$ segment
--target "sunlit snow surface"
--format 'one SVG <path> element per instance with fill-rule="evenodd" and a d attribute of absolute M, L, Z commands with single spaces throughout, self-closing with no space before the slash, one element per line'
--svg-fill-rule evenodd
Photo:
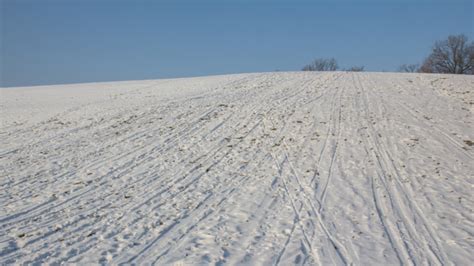
<path fill-rule="evenodd" d="M 474 259 L 473 185 L 474 181 L 474 76 L 447 75 L 333 72 L 278 72 L 163 80 L 138 81 L 0 89 L 0 264 L 46 263 L 217 264 L 260 264 L 305 265 L 334 264 L 378 265 L 395 264 L 471 264 Z"/>

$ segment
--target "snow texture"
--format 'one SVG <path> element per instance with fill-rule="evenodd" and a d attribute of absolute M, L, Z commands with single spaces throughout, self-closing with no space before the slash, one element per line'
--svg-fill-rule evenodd
<path fill-rule="evenodd" d="M 458 75 L 328 72 L 278 72 L 176 79 L 66 85 L 20 88 L 4 88 L 0 90 L 0 264 L 62 263 L 143 264 L 199 264 L 364 265 L 403 264 L 434 265 L 471 264 L 474 259 L 473 175 L 474 171 L 474 77 Z"/>

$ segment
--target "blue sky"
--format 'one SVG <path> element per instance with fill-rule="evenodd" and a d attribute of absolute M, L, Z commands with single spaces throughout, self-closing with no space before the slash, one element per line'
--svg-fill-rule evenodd
<path fill-rule="evenodd" d="M 300 70 L 303 65 L 318 57 L 335 57 L 343 68 L 363 64 L 368 71 L 394 71 L 401 63 L 419 63 L 428 53 L 434 41 L 452 34 L 464 33 L 473 41 L 473 5 L 471 1 L 453 0 L 439 1 L 435 0 L 323 1 L 285 1 L 256 0 L 204 1 L 88 0 L 1 0 L 1 87 L 103 81 L 148 79 L 233 73 L 284 70 Z"/>

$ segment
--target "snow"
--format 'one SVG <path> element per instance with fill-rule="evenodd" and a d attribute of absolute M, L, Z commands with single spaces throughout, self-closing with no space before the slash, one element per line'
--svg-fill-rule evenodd
<path fill-rule="evenodd" d="M 383 73 L 315 72 L 277 72 L 176 79 L 64 85 L 23 88 L 2 88 L 0 94 L 0 264 L 51 263 L 217 264 L 308 264 L 401 264 L 469 265 L 474 259 L 473 227 L 474 141 L 474 76 Z"/>

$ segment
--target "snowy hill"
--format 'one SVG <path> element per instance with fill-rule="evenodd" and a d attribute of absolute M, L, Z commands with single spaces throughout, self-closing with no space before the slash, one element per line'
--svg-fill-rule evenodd
<path fill-rule="evenodd" d="M 357 264 L 470 264 L 473 260 L 474 199 L 472 195 L 474 182 L 474 76 L 382 73 L 308 72 L 278 72 L 161 80 L 137 81 L 0 89 L 0 264 L 41 263 L 155 263 L 159 265 L 174 263 L 197 264 Z"/>

